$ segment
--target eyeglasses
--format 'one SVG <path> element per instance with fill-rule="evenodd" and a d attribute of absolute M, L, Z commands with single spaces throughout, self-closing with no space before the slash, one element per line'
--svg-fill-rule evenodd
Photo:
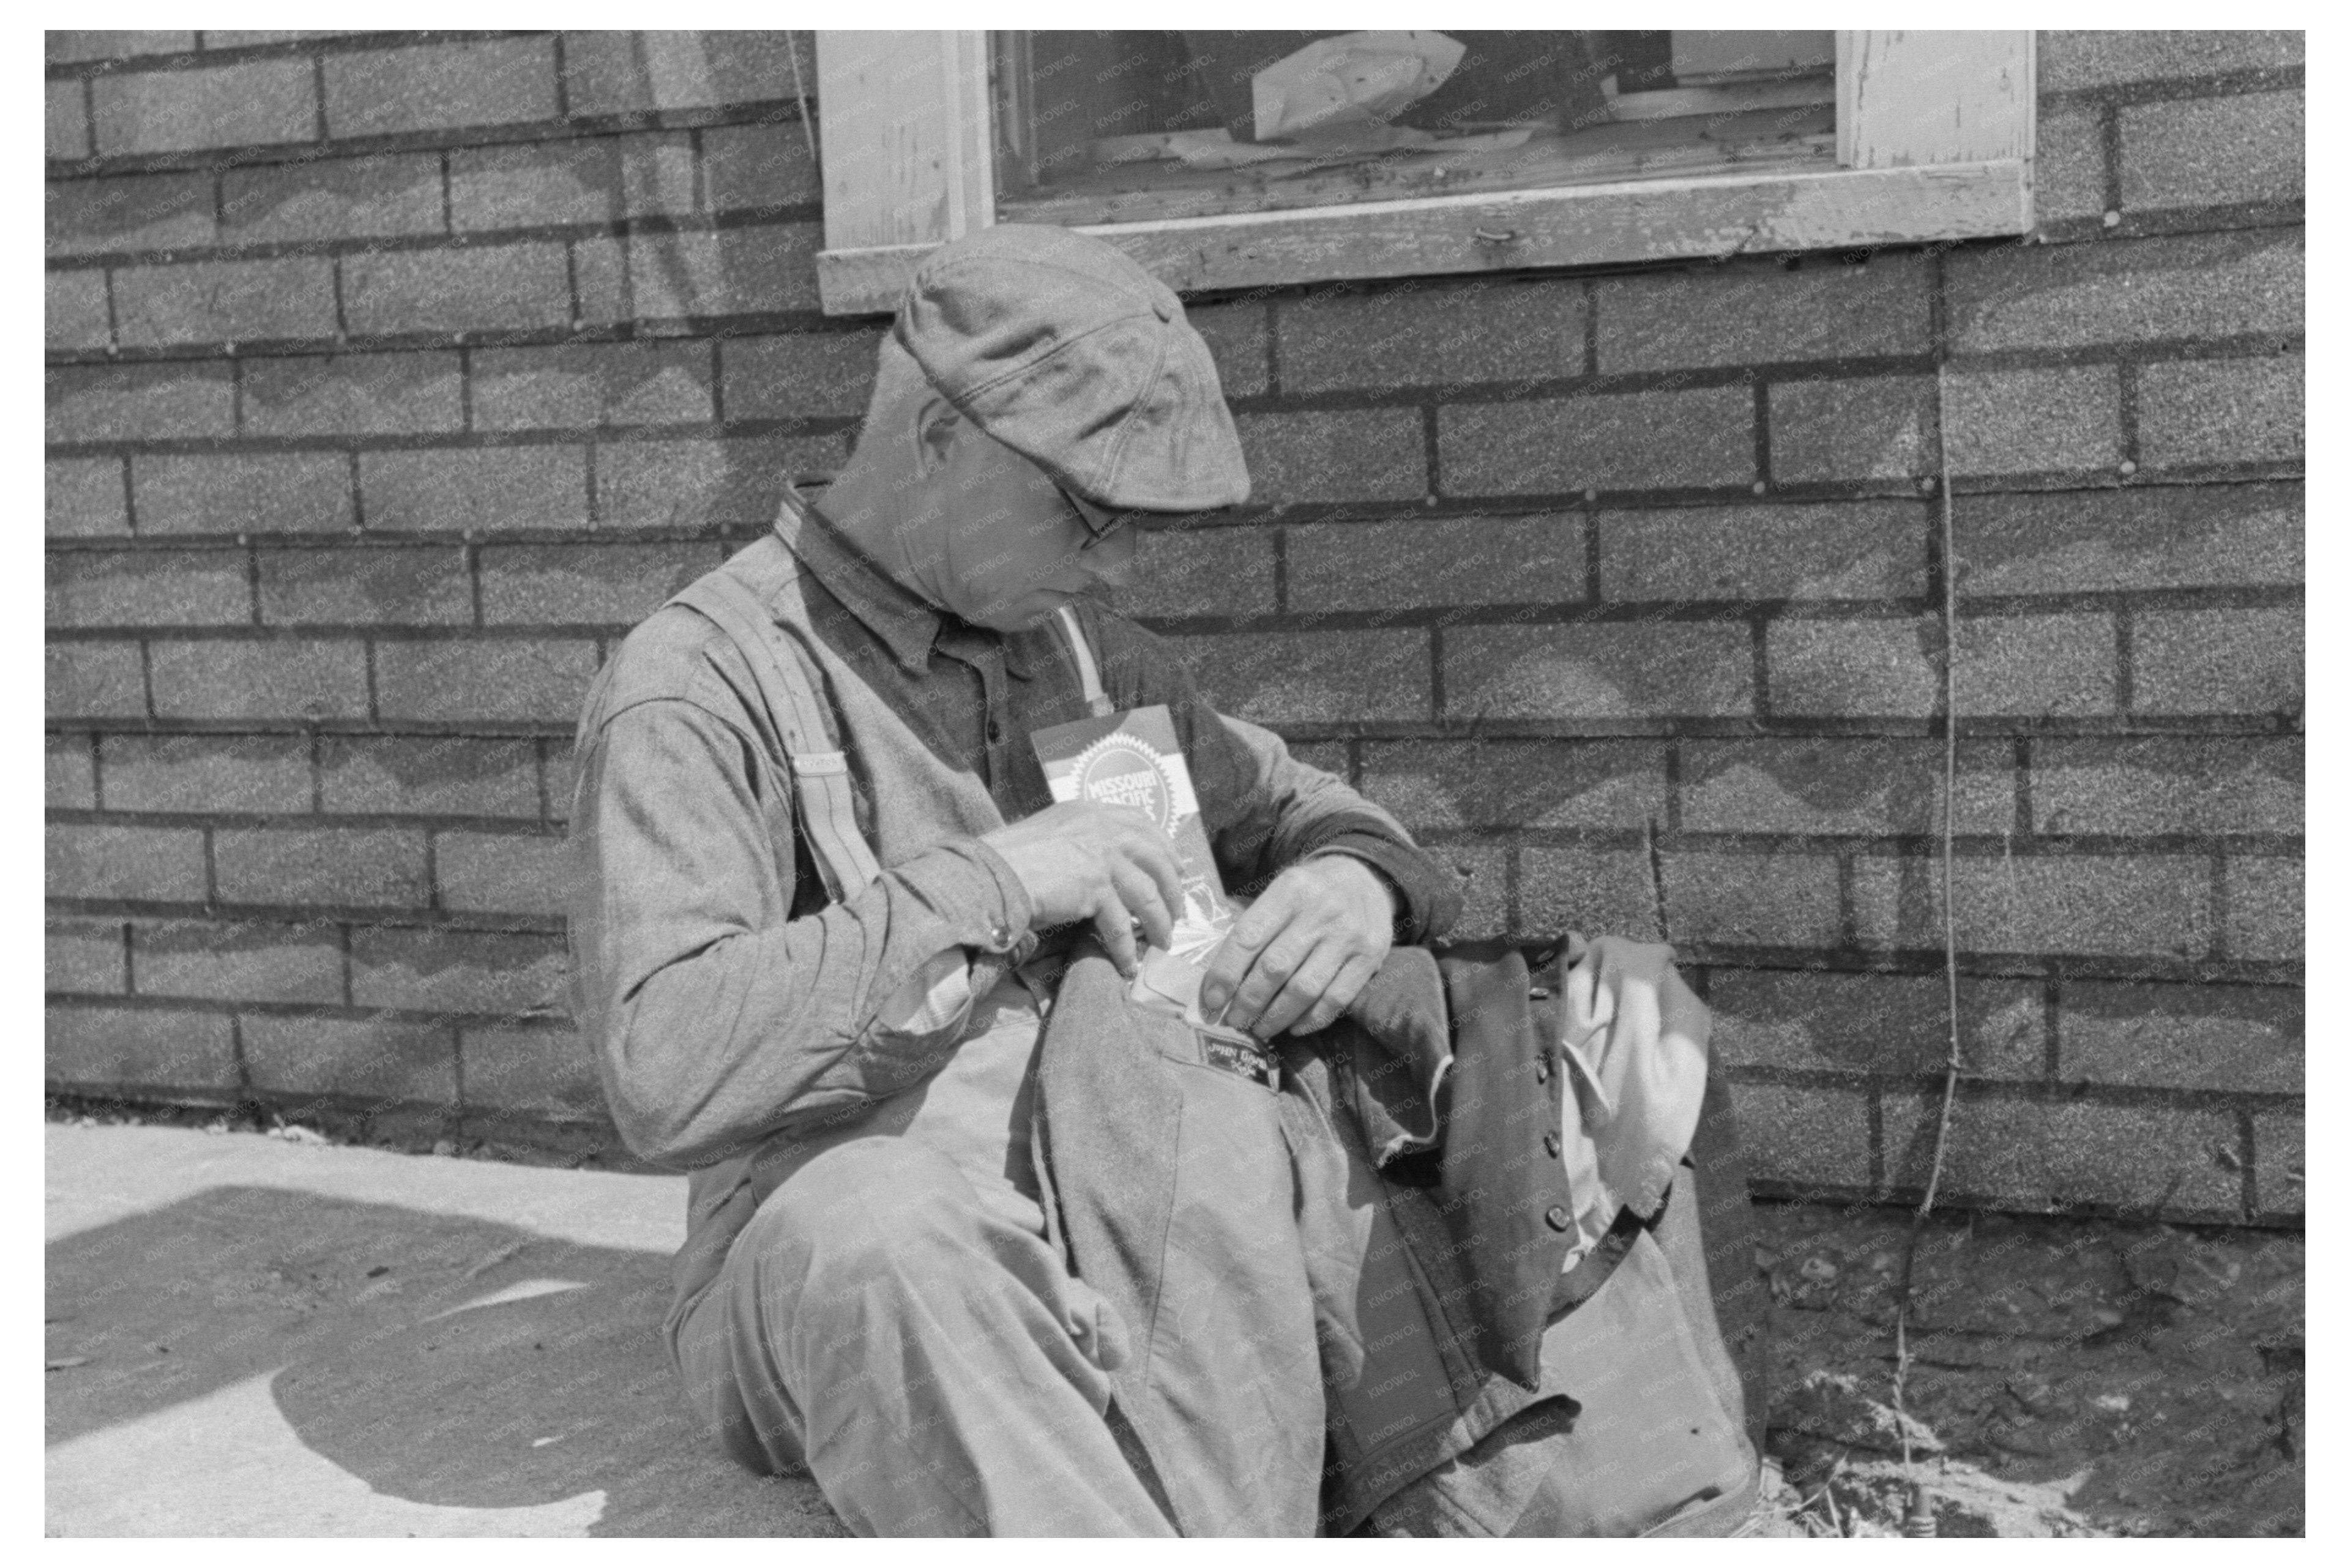
<path fill-rule="evenodd" d="M 1130 512 L 1113 512 L 1076 495 L 1064 486 L 1056 486 L 1064 500 L 1078 516 L 1087 530 L 1088 537 L 1079 547 L 1079 554 L 1091 549 L 1101 543 L 1135 514 Z"/>

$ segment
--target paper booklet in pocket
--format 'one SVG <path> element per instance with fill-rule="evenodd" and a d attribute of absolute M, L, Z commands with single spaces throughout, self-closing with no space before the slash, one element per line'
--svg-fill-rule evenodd
<path fill-rule="evenodd" d="M 1182 876 L 1183 908 L 1175 914 L 1174 953 L 1187 957 L 1215 946 L 1233 920 L 1201 817 L 1189 771 L 1166 705 L 1150 705 L 1044 729 L 1031 736 L 1055 802 L 1084 801 L 1139 809 L 1159 825 L 1173 843 Z"/>
<path fill-rule="evenodd" d="M 1137 1003 L 1179 1013 L 1195 1027 L 1243 1042 L 1247 1036 L 1210 1024 L 1198 1012 L 1197 995 L 1210 957 L 1236 918 L 1216 868 L 1186 762 L 1166 705 L 1150 705 L 1051 727 L 1031 736 L 1055 802 L 1084 801 L 1138 808 L 1158 824 L 1173 843 L 1182 879 L 1182 909 L 1176 911 L 1171 949 L 1146 952 L 1129 993 Z"/>

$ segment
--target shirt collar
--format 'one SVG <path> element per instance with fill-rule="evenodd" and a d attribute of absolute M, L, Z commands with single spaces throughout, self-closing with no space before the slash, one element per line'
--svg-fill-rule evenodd
<path fill-rule="evenodd" d="M 787 486 L 777 529 L 785 545 L 860 622 L 886 644 L 906 672 L 918 675 L 927 670 L 931 652 L 950 618 L 890 576 L 823 513 Z M 1020 679 L 1033 678 L 1045 653 L 1038 641 L 1053 635 L 1047 630 L 1014 635 L 995 634 L 955 620 L 951 624 L 978 636 L 997 638 L 1003 649 L 1006 671 Z"/>
<path fill-rule="evenodd" d="M 889 647 L 902 668 L 916 675 L 927 670 L 933 645 L 944 622 L 941 613 L 908 587 L 895 580 L 822 513 L 785 485 L 783 512 L 775 525 L 786 546 L 854 616 Z"/>

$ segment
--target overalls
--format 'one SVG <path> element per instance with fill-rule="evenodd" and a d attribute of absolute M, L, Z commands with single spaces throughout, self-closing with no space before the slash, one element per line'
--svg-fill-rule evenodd
<path fill-rule="evenodd" d="M 761 1469 L 807 1468 L 851 1528 L 864 1533 L 1292 1534 L 1373 1527 L 1414 1532 L 1630 1533 L 1662 1521 L 1638 1486 L 1594 1484 L 1610 1469 L 1639 1481 L 1678 1466 L 1692 1471 L 1682 1525 L 1743 1511 L 1753 1453 L 1740 1435 L 1739 1387 L 1679 1316 L 1627 1318 L 1611 1303 L 1679 1299 L 1711 1313 L 1690 1202 L 1617 1250 L 1614 1280 L 1543 1332 L 1539 1386 L 1522 1389 L 1479 1366 L 1461 1303 L 1469 1290 L 1423 1190 L 1378 1172 L 1335 1091 L 1328 1051 L 1290 1044 L 1279 1089 L 1210 1064 L 1180 1024 L 1132 1014 L 1106 958 L 1082 950 L 1063 973 L 1042 959 L 962 999 L 961 1041 L 933 1077 L 829 1127 L 803 1130 L 743 1163 L 730 1191 L 700 1179 L 697 1198 L 749 1210 L 713 1280 L 673 1318 L 671 1344 L 691 1399 L 735 1457 Z M 800 805 L 800 825 L 831 884 L 872 875 L 816 714 L 789 691 L 791 647 L 755 607 L 704 596 L 718 573 L 683 597 L 738 639 L 768 639 Z M 1682 1397 L 1716 1399 L 1700 1418 L 1711 1442 L 1643 1452 L 1654 1398 L 1620 1370 L 1671 1364 Z"/>

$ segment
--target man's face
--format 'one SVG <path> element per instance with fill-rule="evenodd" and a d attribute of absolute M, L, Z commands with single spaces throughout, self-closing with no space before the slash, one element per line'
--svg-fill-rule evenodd
<path fill-rule="evenodd" d="M 916 569 L 936 597 L 966 622 L 1003 631 L 1024 630 L 1041 625 L 1064 606 L 1083 598 L 1098 598 L 1127 580 L 1137 546 L 1132 529 L 1122 525 L 1097 538 L 1072 502 L 1043 470 L 964 420 L 954 417 L 931 440 L 932 461 L 926 481 L 931 522 L 920 545 L 909 540 Z"/>

